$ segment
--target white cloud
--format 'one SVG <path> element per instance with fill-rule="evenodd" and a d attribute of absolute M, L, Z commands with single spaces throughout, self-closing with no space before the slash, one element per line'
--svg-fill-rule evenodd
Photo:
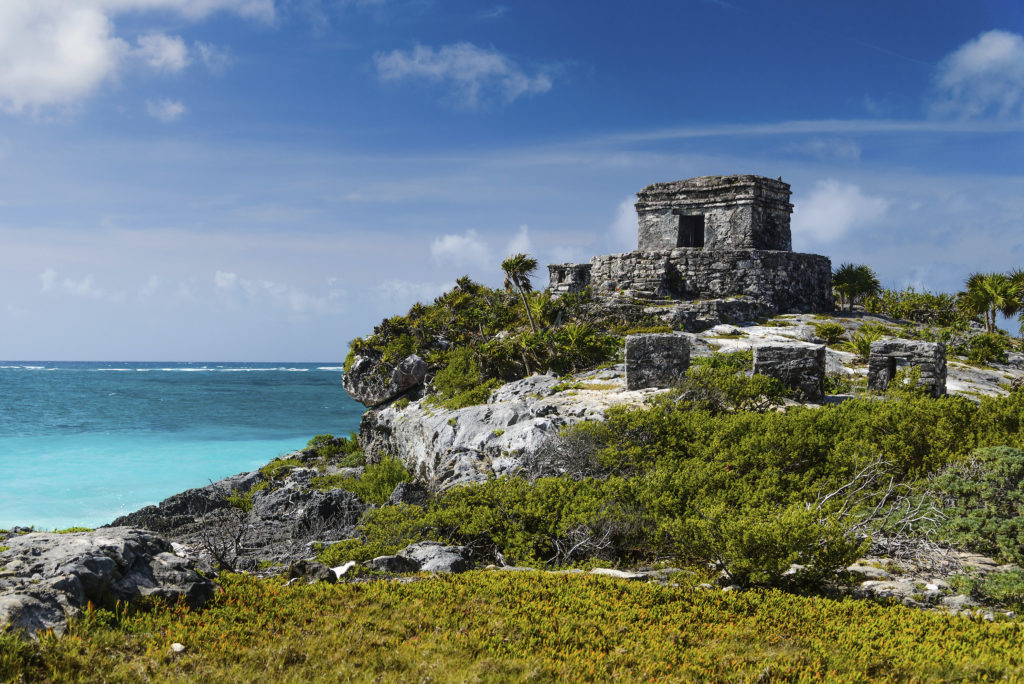
<path fill-rule="evenodd" d="M 884 198 L 865 194 L 859 186 L 829 178 L 818 182 L 807 198 L 796 201 L 792 221 L 794 234 L 819 242 L 832 242 L 842 237 L 853 227 L 871 224 L 881 218 L 889 209 L 891 202 Z"/>
<path fill-rule="evenodd" d="M 153 296 L 161 285 L 161 279 L 156 275 L 150 275 L 145 285 L 139 290 L 139 298 L 148 298 Z"/>
<path fill-rule="evenodd" d="M 638 244 L 638 222 L 635 205 L 635 197 L 631 196 L 623 200 L 617 207 L 615 217 L 609 229 L 609 245 L 614 253 L 636 250 Z"/>
<path fill-rule="evenodd" d="M 990 115 L 1005 118 L 1024 118 L 1024 36 L 1006 31 L 993 30 L 981 34 L 963 45 L 940 62 L 936 78 L 938 98 L 933 107 L 934 113 L 962 118 L 969 118 Z"/>
<path fill-rule="evenodd" d="M 430 246 L 431 255 L 437 263 L 448 263 L 463 267 L 477 266 L 491 261 L 490 252 L 486 245 L 481 241 L 475 230 L 469 228 L 464 235 L 448 234 L 434 240 Z"/>
<path fill-rule="evenodd" d="M 223 74 L 231 65 L 233 61 L 230 51 L 226 48 L 203 42 L 195 42 L 195 48 L 199 55 L 201 60 L 205 66 L 211 73 L 218 74 Z"/>
<path fill-rule="evenodd" d="M 178 120 L 186 112 L 186 108 L 182 102 L 168 99 L 161 99 L 154 101 L 150 100 L 146 102 L 147 113 L 162 122 L 169 123 Z"/>
<path fill-rule="evenodd" d="M 231 301 L 238 302 L 243 301 L 251 305 L 268 305 L 272 307 L 289 311 L 295 314 L 306 314 L 313 313 L 320 314 L 335 313 L 339 311 L 339 305 L 345 294 L 344 290 L 332 288 L 323 295 L 310 294 L 299 288 L 287 284 L 261 279 L 252 280 L 241 278 L 235 273 L 217 270 L 214 275 L 214 285 L 225 297 L 234 297 Z"/>
<path fill-rule="evenodd" d="M 521 225 L 518 232 L 509 242 L 506 247 L 506 255 L 512 255 L 521 253 L 526 254 L 530 254 L 533 250 L 532 244 L 529 235 L 529 230 L 527 225 Z"/>
<path fill-rule="evenodd" d="M 522 96 L 547 92 L 553 86 L 550 77 L 542 71 L 531 77 L 510 59 L 496 50 L 480 48 L 470 43 L 458 43 L 441 47 L 436 51 L 430 46 L 417 45 L 410 51 L 395 50 L 389 53 L 378 53 L 375 58 L 379 78 L 385 82 L 414 78 L 450 85 L 457 104 L 471 108 L 476 107 L 495 96 L 509 103 Z"/>
<path fill-rule="evenodd" d="M 132 52 L 126 40 L 116 34 L 114 19 L 121 14 L 149 11 L 173 12 L 189 20 L 198 21 L 217 11 L 228 11 L 247 18 L 270 21 L 274 18 L 274 0 L 67 0 L 3 0 L 0 4 L 0 110 L 10 113 L 35 112 L 44 107 L 73 105 L 89 95 L 117 73 L 119 67 Z M 157 68 L 174 70 L 187 64 L 187 53 L 181 38 L 161 38 L 145 37 L 139 41 L 139 54 Z"/>
<path fill-rule="evenodd" d="M 41 282 L 41 292 L 48 292 L 54 290 L 57 275 L 55 270 L 51 268 L 47 268 L 40 276 Z"/>
<path fill-rule="evenodd" d="M 178 72 L 184 69 L 190 62 L 188 47 L 180 36 L 169 36 L 158 33 L 151 33 L 138 38 L 138 47 L 135 53 L 152 68 L 158 71 Z"/>
<path fill-rule="evenodd" d="M 60 293 L 82 298 L 97 299 L 104 299 L 116 302 L 124 301 L 126 294 L 121 291 L 109 291 L 97 285 L 93 275 L 89 274 L 77 280 L 70 278 L 59 279 L 56 271 L 52 268 L 48 268 L 40 274 L 41 284 L 41 293 Z"/>

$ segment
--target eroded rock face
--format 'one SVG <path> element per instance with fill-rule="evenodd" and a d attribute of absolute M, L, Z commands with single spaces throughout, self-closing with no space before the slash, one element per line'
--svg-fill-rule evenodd
<path fill-rule="evenodd" d="M 543 462 L 542 455 L 548 441 L 564 426 L 588 420 L 603 420 L 607 409 L 616 404 L 638 406 L 658 390 L 651 389 L 631 391 L 625 388 L 624 367 L 581 373 L 567 381 L 552 375 L 535 375 L 500 387 L 493 392 L 488 403 L 451 411 L 416 400 L 404 408 L 386 407 L 365 412 L 360 429 L 360 442 L 369 461 L 375 461 L 388 454 L 398 458 L 418 480 L 436 491 L 460 484 L 483 481 L 492 476 L 535 473 Z"/>
<path fill-rule="evenodd" d="M 324 473 L 310 467 L 297 467 L 259 490 L 253 487 L 263 479 L 258 470 L 233 476 L 204 487 L 187 491 L 168 498 L 156 506 L 149 506 L 115 520 L 112 526 L 127 525 L 158 531 L 187 550 L 189 554 L 210 567 L 225 566 L 240 570 L 254 570 L 260 561 L 286 564 L 303 558 L 309 553 L 308 542 L 339 539 L 350 535 L 367 506 L 353 493 L 340 489 L 321 491 L 314 486 L 313 478 Z M 231 505 L 228 496 L 251 496 L 249 510 Z M 304 451 L 286 455 L 301 461 L 309 455 Z M 359 469 L 340 469 L 340 474 L 355 474 Z"/>
<path fill-rule="evenodd" d="M 393 400 L 420 386 L 423 382 L 427 372 L 427 365 L 422 358 L 414 354 L 406 357 L 396 365 L 392 366 L 382 363 L 380 353 L 373 352 L 357 356 L 349 371 L 343 374 L 342 385 L 346 392 L 356 400 L 368 407 L 375 407 Z"/>
<path fill-rule="evenodd" d="M 99 607 L 113 601 L 128 601 L 148 595 L 171 600 L 182 598 L 196 607 L 211 597 L 215 588 L 212 582 L 196 572 L 189 560 L 174 555 L 168 542 L 150 531 L 116 526 L 87 532 L 63 534 L 39 532 L 13 536 L 2 542 L 7 549 L 0 552 L 0 631 L 6 628 L 31 636 L 48 628 L 61 635 L 66 630 L 68 618 L 74 616 L 90 602 Z"/>

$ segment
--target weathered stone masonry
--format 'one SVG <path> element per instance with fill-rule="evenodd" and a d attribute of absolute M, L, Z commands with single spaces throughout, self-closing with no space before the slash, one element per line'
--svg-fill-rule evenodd
<path fill-rule="evenodd" d="M 680 300 L 708 310 L 708 301 L 742 299 L 750 304 L 745 308 L 765 314 L 832 311 L 831 262 L 826 256 L 791 252 L 789 185 L 784 182 L 756 176 L 713 176 L 650 185 L 638 193 L 638 251 L 593 257 L 588 264 L 558 264 L 549 266 L 549 289 L 555 296 L 588 288 L 597 296 Z"/>

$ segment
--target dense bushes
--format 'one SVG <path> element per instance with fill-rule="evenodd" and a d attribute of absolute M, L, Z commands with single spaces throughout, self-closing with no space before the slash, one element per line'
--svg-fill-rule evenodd
<path fill-rule="evenodd" d="M 868 312 L 885 315 L 892 318 L 941 327 L 964 326 L 968 320 L 961 309 L 957 307 L 956 296 L 944 293 L 918 292 L 912 287 L 903 290 L 883 289 L 875 295 L 867 298 L 863 305 Z"/>
<path fill-rule="evenodd" d="M 976 450 L 968 461 L 952 464 L 935 481 L 934 485 L 944 499 L 942 503 L 946 519 L 942 529 L 945 538 L 981 553 L 1001 556 L 1019 564 L 1024 563 L 1024 450 L 1007 447 L 991 447 Z"/>
<path fill-rule="evenodd" d="M 379 355 L 382 369 L 413 353 L 420 355 L 437 374 L 430 389 L 439 395 L 437 401 L 454 408 L 482 402 L 499 381 L 513 380 L 538 372 L 569 373 L 591 368 L 614 358 L 621 348 L 621 337 L 601 331 L 621 327 L 627 323 L 616 314 L 594 304 L 586 291 L 553 299 L 546 293 L 527 293 L 517 296 L 506 291 L 490 289 L 465 277 L 459 279 L 456 286 L 428 305 L 415 304 L 406 315 L 388 318 L 375 328 L 372 336 L 352 340 L 345 367 L 347 372 L 358 354 Z M 519 297 L 527 299 L 530 308 L 523 307 Z"/>
<path fill-rule="evenodd" d="M 959 397 L 934 399 L 907 391 L 884 399 L 853 399 L 836 406 L 813 409 L 797 407 L 761 413 L 696 407 L 687 400 L 663 400 L 646 409 L 610 409 L 605 422 L 583 424 L 565 432 L 550 450 L 548 468 L 559 475 L 531 480 L 506 477 L 451 489 L 435 497 L 427 507 L 386 507 L 368 512 L 359 529 L 361 538 L 323 552 L 331 562 L 391 553 L 416 540 L 431 539 L 472 546 L 481 562 L 560 565 L 592 561 L 630 564 L 662 558 L 715 565 L 737 583 L 768 584 L 814 581 L 846 565 L 861 552 L 875 522 L 893 504 L 892 485 L 911 496 L 942 486 L 951 512 L 948 525 L 937 532 L 950 541 L 1015 559 L 1023 540 L 1016 526 L 1024 496 L 1024 451 L 977 448 L 1001 445 L 1024 447 L 1024 395 L 983 399 L 978 405 Z M 728 368 L 729 359 L 701 364 L 710 371 Z M 785 574 L 793 562 L 805 567 L 797 574 Z M 959 487 L 946 486 L 955 473 Z"/>

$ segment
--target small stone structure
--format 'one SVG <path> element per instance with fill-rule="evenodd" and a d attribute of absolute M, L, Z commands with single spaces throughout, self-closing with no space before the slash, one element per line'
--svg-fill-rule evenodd
<path fill-rule="evenodd" d="M 549 291 L 556 296 L 590 288 L 594 295 L 606 298 L 619 297 L 634 300 L 678 300 L 708 311 L 707 301 L 744 300 L 744 309 L 766 316 L 787 312 L 811 312 L 832 311 L 831 262 L 824 256 L 791 252 L 790 186 L 782 181 L 751 175 L 710 176 L 650 185 L 637 193 L 638 249 L 632 252 L 594 257 L 586 264 L 549 264 Z M 682 320 L 702 321 L 705 316 L 681 317 Z"/>
<path fill-rule="evenodd" d="M 802 401 L 820 402 L 825 395 L 824 382 L 826 367 L 826 356 L 825 345 L 793 344 L 777 344 L 756 346 L 753 350 L 753 373 L 773 377 L 781 381 L 784 386 L 796 392 Z"/>
<path fill-rule="evenodd" d="M 648 388 L 668 388 L 677 385 L 685 374 L 690 362 L 690 341 L 685 335 L 668 333 L 666 334 L 638 334 L 625 336 L 625 349 L 626 386 L 628 390 L 634 390 Z"/>
<path fill-rule="evenodd" d="M 879 340 L 871 344 L 868 365 L 868 388 L 878 391 L 884 391 L 889 385 L 896 373 L 911 368 L 919 368 L 921 373 L 919 384 L 927 388 L 932 396 L 938 397 L 946 394 L 946 352 L 944 344 L 900 339 Z"/>
<path fill-rule="evenodd" d="M 790 215 L 794 207 L 790 202 L 790 186 L 781 181 L 753 175 L 702 176 L 687 180 L 652 184 L 637 193 L 639 251 L 670 250 L 676 248 L 698 248 L 714 250 L 753 249 L 791 251 Z"/>

